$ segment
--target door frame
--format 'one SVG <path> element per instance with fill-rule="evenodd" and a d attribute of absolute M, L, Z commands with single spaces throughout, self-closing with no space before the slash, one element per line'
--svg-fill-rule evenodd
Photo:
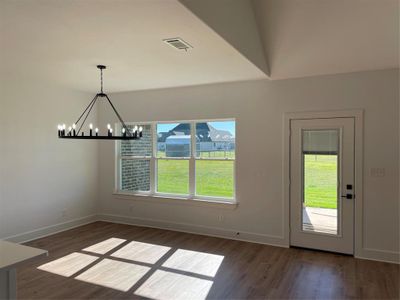
<path fill-rule="evenodd" d="M 284 113 L 283 120 L 284 136 L 283 147 L 284 145 L 283 176 L 283 195 L 284 199 L 283 204 L 284 215 L 283 222 L 284 236 L 285 244 L 290 248 L 290 145 L 291 136 L 290 125 L 292 120 L 319 119 L 344 118 L 353 118 L 355 126 L 354 131 L 354 185 L 355 187 L 354 192 L 355 196 L 354 203 L 354 256 L 358 257 L 362 256 L 363 250 L 363 168 L 363 138 L 364 110 L 342 110 L 340 111 L 291 112 Z"/>

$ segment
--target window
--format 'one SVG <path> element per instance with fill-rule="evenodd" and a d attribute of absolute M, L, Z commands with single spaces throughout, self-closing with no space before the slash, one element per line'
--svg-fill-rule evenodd
<path fill-rule="evenodd" d="M 195 163 L 196 195 L 203 196 L 219 197 L 230 198 L 234 198 L 234 170 L 235 148 L 235 121 L 220 121 L 218 122 L 200 122 L 196 123 L 196 150 Z"/>
<path fill-rule="evenodd" d="M 157 151 L 156 158 L 157 162 L 156 166 L 157 174 L 157 192 L 162 193 L 189 195 L 189 162 L 191 155 L 191 123 L 165 123 L 163 124 L 157 124 Z"/>
<path fill-rule="evenodd" d="M 220 121 L 208 121 L 174 122 L 166 123 L 156 122 L 143 125 L 143 138 L 139 140 L 119 142 L 118 151 L 118 183 L 117 188 L 119 192 L 135 194 L 160 195 L 181 198 L 190 198 L 224 200 L 234 200 L 235 194 L 235 120 L 222 120 Z"/>

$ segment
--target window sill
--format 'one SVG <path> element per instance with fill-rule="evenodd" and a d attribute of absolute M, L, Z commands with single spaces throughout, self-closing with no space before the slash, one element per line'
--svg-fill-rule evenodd
<path fill-rule="evenodd" d="M 153 194 L 137 194 L 125 193 L 116 191 L 112 194 L 116 197 L 115 198 L 127 200 L 144 201 L 142 202 L 154 203 L 173 204 L 186 205 L 208 207 L 213 207 L 229 209 L 236 209 L 239 203 L 234 200 L 224 199 L 212 199 L 192 198 L 183 196 L 181 197 L 173 195 Z"/>

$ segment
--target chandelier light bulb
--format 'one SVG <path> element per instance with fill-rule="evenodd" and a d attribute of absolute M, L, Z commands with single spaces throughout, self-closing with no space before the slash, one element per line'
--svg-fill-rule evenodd
<path fill-rule="evenodd" d="M 64 130 L 66 129 L 66 125 L 64 123 L 62 126 L 63 131 Z"/>
<path fill-rule="evenodd" d="M 111 127 L 110 129 L 110 133 L 114 132 L 113 131 Z"/>
<path fill-rule="evenodd" d="M 138 127 L 139 126 L 135 125 L 134 130 L 135 131 L 137 131 Z"/>
<path fill-rule="evenodd" d="M 90 130 L 91 129 L 93 129 L 93 124 L 91 122 L 89 125 Z"/>
<path fill-rule="evenodd" d="M 72 127 L 70 125 L 68 128 L 68 131 L 71 131 L 72 129 Z"/>
<path fill-rule="evenodd" d="M 122 128 L 122 133 L 125 133 L 125 128 Z"/>
<path fill-rule="evenodd" d="M 58 130 L 58 137 L 61 137 L 63 133 L 62 132 L 62 127 L 59 123 L 57 126 Z"/>
<path fill-rule="evenodd" d="M 111 129 L 111 125 L 109 124 L 107 124 L 107 129 L 111 130 L 109 129 Z"/>
<path fill-rule="evenodd" d="M 142 132 L 143 131 L 143 127 L 141 125 L 139 128 L 139 132 Z"/>
<path fill-rule="evenodd" d="M 99 129 L 97 128 L 95 128 L 95 132 L 98 133 Z"/>
<path fill-rule="evenodd" d="M 73 129 L 76 129 L 76 125 L 75 122 L 72 126 Z"/>

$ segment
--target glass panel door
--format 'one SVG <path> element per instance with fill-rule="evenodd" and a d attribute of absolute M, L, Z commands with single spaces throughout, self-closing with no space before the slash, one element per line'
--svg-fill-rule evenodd
<path fill-rule="evenodd" d="M 327 118 L 325 119 L 307 119 L 291 120 L 290 149 L 290 244 L 294 246 L 352 254 L 354 249 L 354 161 L 354 118 Z"/>
<path fill-rule="evenodd" d="M 339 145 L 340 141 L 339 136 L 339 130 L 325 129 L 327 130 L 302 130 L 302 155 L 303 177 L 303 194 L 302 217 L 302 230 L 327 234 L 333 234 L 337 235 L 339 232 L 338 223 L 340 199 L 338 196 L 339 168 Z"/>

